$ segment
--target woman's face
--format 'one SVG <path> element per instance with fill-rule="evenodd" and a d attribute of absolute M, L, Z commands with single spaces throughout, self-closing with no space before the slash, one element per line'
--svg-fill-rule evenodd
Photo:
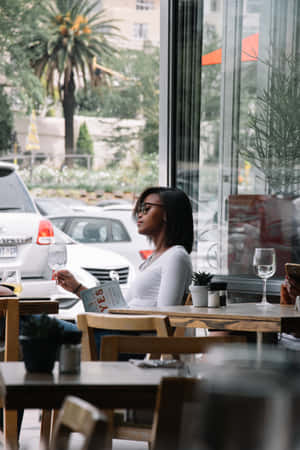
<path fill-rule="evenodd" d="M 137 225 L 139 233 L 147 236 L 152 237 L 159 234 L 163 229 L 165 225 L 166 216 L 164 208 L 159 195 L 157 194 L 151 194 L 146 196 L 142 205 L 141 211 L 137 214 Z"/>

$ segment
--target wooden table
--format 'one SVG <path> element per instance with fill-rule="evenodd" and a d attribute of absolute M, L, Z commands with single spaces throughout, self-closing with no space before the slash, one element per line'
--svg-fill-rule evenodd
<path fill-rule="evenodd" d="M 288 333 L 300 331 L 300 312 L 295 310 L 295 306 L 275 304 L 269 307 L 260 306 L 253 303 L 240 303 L 236 304 L 230 304 L 226 306 L 218 308 L 210 308 L 187 306 L 178 306 L 131 308 L 122 309 L 118 308 L 109 309 L 109 313 L 128 314 L 151 314 L 168 315 L 172 326 L 179 327 L 205 328 L 223 330 L 246 331 L 255 332 L 257 335 L 257 346 L 258 352 L 260 352 L 263 338 L 263 333 L 278 333 L 283 332 Z"/>
<path fill-rule="evenodd" d="M 31 300 L 20 300 L 16 297 L 0 297 L 0 311 L 5 314 L 6 319 L 5 332 L 5 342 L 4 361 L 15 361 L 19 359 L 19 344 L 18 340 L 19 334 L 19 316 L 22 315 L 47 313 L 45 314 L 53 314 L 58 313 L 59 307 L 59 303 L 56 301 L 42 299 L 40 300 L 35 299 Z M 8 411 L 4 408 L 4 433 L 5 441 L 10 443 L 11 448 L 17 448 L 17 411 Z"/>
<path fill-rule="evenodd" d="M 26 372 L 23 362 L 8 362 L 0 363 L 0 368 L 6 388 L 5 409 L 14 410 L 18 408 L 51 409 L 59 409 L 66 395 L 78 396 L 103 409 L 126 408 L 154 408 L 157 389 L 162 376 L 174 376 L 178 375 L 178 369 L 148 369 L 139 368 L 128 362 L 96 362 L 82 362 L 80 375 L 60 375 L 58 371 L 58 363 L 56 363 L 53 374 L 31 374 Z"/>

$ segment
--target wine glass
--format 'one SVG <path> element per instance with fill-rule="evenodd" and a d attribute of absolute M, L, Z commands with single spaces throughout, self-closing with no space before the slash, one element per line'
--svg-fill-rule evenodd
<path fill-rule="evenodd" d="M 14 291 L 14 293 L 18 296 L 22 291 L 22 287 L 20 270 L 19 269 L 14 267 L 15 268 L 5 269 L 2 275 L 1 283 L 9 287 L 13 287 Z"/>
<path fill-rule="evenodd" d="M 63 268 L 65 265 L 67 261 L 67 254 L 66 245 L 64 244 L 58 244 L 54 243 L 49 246 L 48 253 L 48 264 L 51 269 L 52 269 L 53 273 L 59 269 Z"/>
<path fill-rule="evenodd" d="M 274 248 L 256 248 L 254 253 L 253 262 L 254 269 L 257 276 L 263 279 L 263 292 L 262 301 L 258 305 L 264 306 L 273 305 L 267 301 L 266 293 L 266 289 L 267 279 L 271 277 L 275 274 L 276 270 L 276 254 Z"/>

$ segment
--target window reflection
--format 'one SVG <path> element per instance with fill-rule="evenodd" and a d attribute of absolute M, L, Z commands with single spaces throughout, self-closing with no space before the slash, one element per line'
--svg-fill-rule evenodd
<path fill-rule="evenodd" d="M 297 37 L 299 33 L 299 11 L 298 2 L 291 3 L 289 11 L 284 2 L 275 1 L 271 4 L 260 0 L 253 0 L 230 2 L 204 0 L 201 70 L 201 111 L 199 157 L 198 167 L 192 166 L 188 154 L 177 160 L 177 185 L 187 191 L 195 208 L 195 219 L 196 241 L 193 261 L 196 268 L 217 273 L 255 277 L 252 267 L 252 258 L 255 247 L 275 247 L 278 265 L 276 277 L 284 277 L 284 262 L 300 262 L 300 177 L 300 156 L 299 152 L 300 126 L 300 56 L 297 52 Z"/>

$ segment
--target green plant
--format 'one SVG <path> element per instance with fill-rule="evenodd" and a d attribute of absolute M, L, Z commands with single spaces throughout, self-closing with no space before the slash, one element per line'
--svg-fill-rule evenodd
<path fill-rule="evenodd" d="M 77 153 L 80 154 L 84 154 L 94 156 L 93 142 L 88 130 L 88 128 L 86 124 L 86 122 L 85 122 L 80 125 L 79 134 L 77 141 Z M 78 163 L 78 165 L 83 167 L 87 167 L 88 163 L 86 159 L 80 159 Z M 92 157 L 90 163 L 92 167 L 93 162 L 93 158 Z"/>
<path fill-rule="evenodd" d="M 192 279 L 194 285 L 197 286 L 205 286 L 209 283 L 213 276 L 214 275 L 206 272 L 202 272 L 198 271 L 199 272 L 193 272 Z"/>
<path fill-rule="evenodd" d="M 99 2 L 86 0 L 54 0 L 50 2 L 42 2 L 42 8 L 38 23 L 30 44 L 27 49 L 27 55 L 35 74 L 39 78 L 46 78 L 46 92 L 53 96 L 57 88 L 65 120 L 65 154 L 74 153 L 74 117 L 76 105 L 76 81 L 81 78 L 86 85 L 88 78 L 94 84 L 100 83 L 103 74 L 98 75 L 95 69 L 96 59 L 117 51 L 111 44 L 114 37 L 119 37 L 117 32 L 118 28 L 106 17 L 103 9 L 99 10 Z M 65 161 L 71 166 L 71 161 Z"/>
<path fill-rule="evenodd" d="M 50 341 L 55 339 L 61 341 L 63 337 L 64 331 L 63 326 L 54 318 L 52 318 L 45 314 L 38 316 L 29 316 L 22 326 L 21 335 L 30 338 L 46 338 Z"/>
<path fill-rule="evenodd" d="M 268 60 L 259 62 L 265 64 L 270 74 L 269 87 L 261 92 L 248 114 L 248 126 L 244 138 L 245 142 L 240 144 L 240 153 L 243 158 L 251 163 L 257 170 L 257 176 L 266 182 L 269 194 L 292 194 L 297 191 L 300 179 L 299 171 L 294 169 L 300 165 L 300 155 L 299 151 L 300 139 L 300 91 L 299 86 L 300 80 L 299 63 L 298 65 L 299 53 L 294 57 L 290 57 L 283 54 L 280 59 L 280 66 L 276 67 Z"/>

